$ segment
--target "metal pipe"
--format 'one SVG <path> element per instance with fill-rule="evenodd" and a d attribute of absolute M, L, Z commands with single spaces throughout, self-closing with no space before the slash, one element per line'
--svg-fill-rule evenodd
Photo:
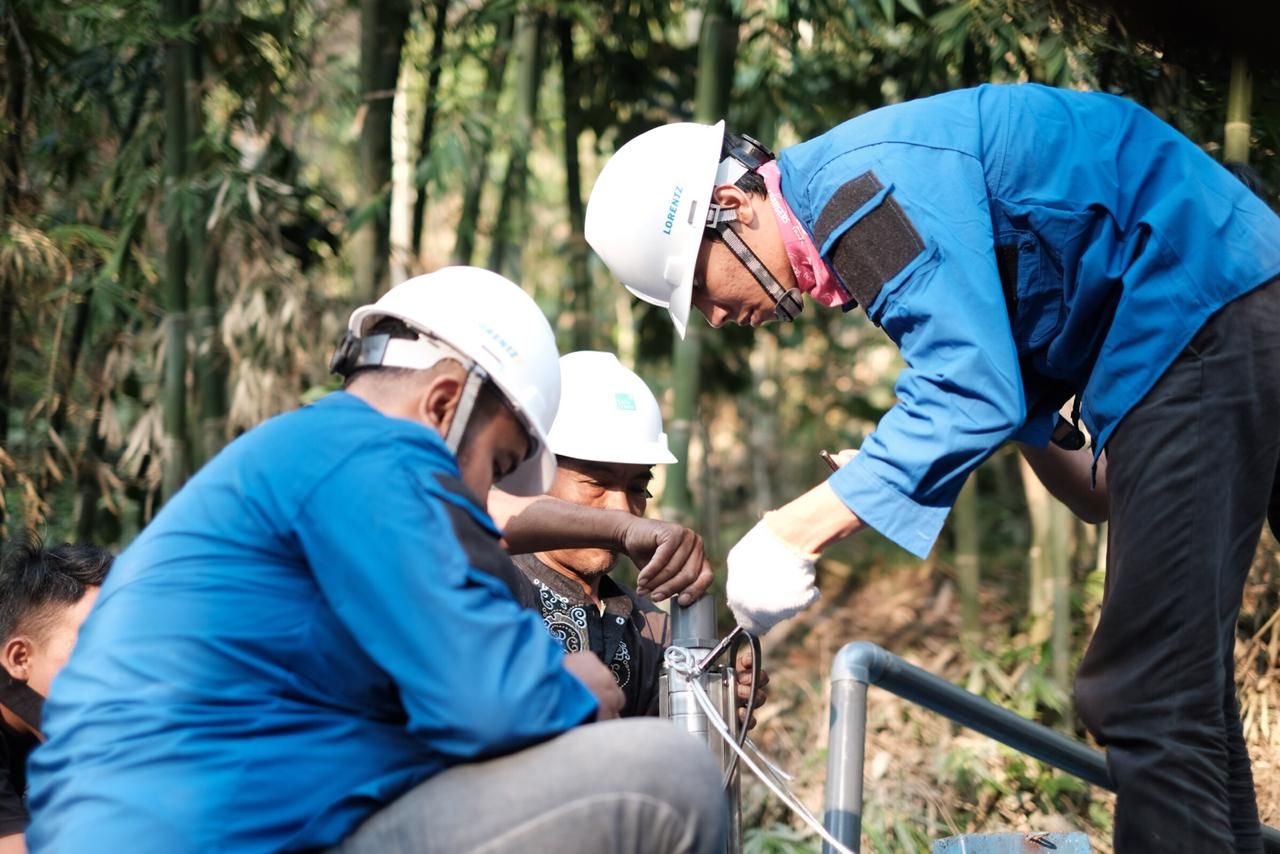
<path fill-rule="evenodd" d="M 855 853 L 859 851 L 864 772 L 864 762 L 868 681 L 847 679 L 832 682 L 827 781 L 824 804 L 824 826 L 836 840 Z M 824 840 L 823 854 L 833 854 L 833 848 Z"/>
<path fill-rule="evenodd" d="M 689 681 L 679 673 L 665 667 L 659 682 L 659 713 L 706 744 L 724 772 L 728 768 L 734 754 L 715 730 L 695 699 Z M 689 649 L 699 661 L 717 645 L 715 601 L 711 595 L 704 595 L 689 606 L 682 606 L 673 600 L 671 607 L 671 644 Z M 698 679 L 733 734 L 737 733 L 736 695 L 732 663 L 710 668 Z M 727 808 L 729 813 L 729 837 L 726 841 L 726 854 L 738 854 L 742 849 L 742 836 L 739 771 L 735 770 L 726 791 Z"/>
<path fill-rule="evenodd" d="M 896 695 L 1098 786 L 1114 790 L 1104 755 L 1073 739 L 1014 713 L 907 662 L 870 642 L 861 641 L 846 645 L 837 654 L 832 674 L 833 683 L 848 679 L 874 684 Z"/>
<path fill-rule="evenodd" d="M 708 651 L 717 644 L 715 601 L 711 595 L 704 595 L 688 606 L 683 606 L 673 599 L 670 612 L 671 624 L 671 644 L 693 650 Z"/>
<path fill-rule="evenodd" d="M 865 640 L 844 645 L 837 653 L 833 662 L 828 773 L 824 825 L 837 839 L 855 850 L 863 805 L 862 772 L 866 733 L 866 686 L 874 684 L 890 692 L 1110 792 L 1116 790 L 1108 770 L 1105 755 L 1077 741 L 998 706 L 908 662 Z M 1261 832 L 1267 852 L 1280 852 L 1280 831 L 1264 825 Z"/>

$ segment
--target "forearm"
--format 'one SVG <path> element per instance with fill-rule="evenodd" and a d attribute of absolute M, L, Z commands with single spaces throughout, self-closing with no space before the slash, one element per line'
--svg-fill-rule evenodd
<path fill-rule="evenodd" d="M 1106 475 L 1106 456 L 1098 457 L 1096 487 L 1092 477 L 1093 455 L 1088 449 L 1069 451 L 1052 444 L 1045 448 L 1019 444 L 1018 448 L 1035 474 L 1047 490 L 1085 522 L 1097 524 L 1107 521 L 1109 514 L 1109 498 Z"/>
<path fill-rule="evenodd" d="M 491 516 L 502 531 L 509 553 L 522 554 L 568 548 L 594 548 L 619 549 L 623 547 L 625 527 L 634 519 L 630 514 L 620 511 L 589 508 L 547 496 L 515 497 L 496 489 L 490 492 L 488 505 Z"/>
<path fill-rule="evenodd" d="M 820 597 L 815 580 L 815 564 L 818 553 L 831 544 L 860 530 L 865 525 L 843 502 L 828 483 L 824 482 L 780 508 L 767 514 L 729 551 L 726 599 L 740 626 L 761 636 L 778 623 L 801 612 Z"/>
<path fill-rule="evenodd" d="M 0 854 L 26 854 L 27 849 L 25 845 L 24 835 L 20 833 L 0 837 Z"/>
<path fill-rule="evenodd" d="M 866 524 L 847 507 L 826 481 L 769 514 L 769 526 L 776 535 L 799 552 L 816 554 L 832 544 L 861 530 Z"/>

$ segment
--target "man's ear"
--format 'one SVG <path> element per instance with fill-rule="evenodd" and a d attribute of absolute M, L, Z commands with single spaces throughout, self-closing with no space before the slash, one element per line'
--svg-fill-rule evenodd
<path fill-rule="evenodd" d="M 25 682 L 30 678 L 30 669 L 33 650 L 33 646 L 29 638 L 22 636 L 14 636 L 4 643 L 2 654 L 4 669 L 12 679 Z"/>
<path fill-rule="evenodd" d="M 446 435 L 461 397 L 464 384 L 463 380 L 448 373 L 442 373 L 432 378 L 419 399 L 419 416 L 421 420 L 436 429 L 442 437 Z"/>
<path fill-rule="evenodd" d="M 755 219 L 755 212 L 749 195 L 735 184 L 722 184 L 715 188 L 712 195 L 712 200 L 715 204 L 736 210 L 737 220 L 744 226 L 750 226 Z"/>

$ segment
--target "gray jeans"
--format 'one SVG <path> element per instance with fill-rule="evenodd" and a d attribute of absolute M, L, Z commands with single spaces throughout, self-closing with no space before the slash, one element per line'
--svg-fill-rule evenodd
<path fill-rule="evenodd" d="M 504 757 L 454 767 L 415 787 L 369 818 L 329 854 L 416 854 L 518 851 L 527 854 L 574 852 L 625 854 L 707 854 L 722 850 L 727 815 L 719 772 L 704 745 L 665 720 L 628 719 L 579 727 L 547 742 Z"/>

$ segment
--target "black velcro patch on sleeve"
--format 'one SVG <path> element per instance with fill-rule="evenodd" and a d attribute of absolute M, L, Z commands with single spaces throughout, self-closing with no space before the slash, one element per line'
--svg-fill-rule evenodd
<path fill-rule="evenodd" d="M 884 187 L 873 172 L 868 171 L 841 186 L 830 198 L 819 216 L 814 230 L 817 244 L 820 248 L 826 243 L 832 232 L 850 216 L 875 196 Z"/>
<path fill-rule="evenodd" d="M 873 303 L 883 287 L 924 251 L 924 244 L 914 225 L 894 198 L 889 193 L 879 205 L 862 217 L 837 238 L 827 254 L 829 263 L 856 302 L 865 308 Z M 868 171 L 851 180 L 836 190 L 822 211 L 815 226 L 815 235 L 819 246 L 825 245 L 830 235 L 861 207 L 876 196 L 884 187 L 873 172 Z"/>

